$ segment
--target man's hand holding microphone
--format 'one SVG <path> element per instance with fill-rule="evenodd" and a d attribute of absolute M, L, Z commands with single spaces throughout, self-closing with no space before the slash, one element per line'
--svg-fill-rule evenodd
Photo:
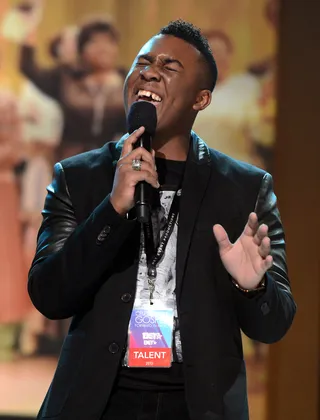
<path fill-rule="evenodd" d="M 155 153 L 153 149 L 150 153 L 143 147 L 134 148 L 134 146 L 145 131 L 145 127 L 140 127 L 127 137 L 124 143 L 120 159 L 117 163 L 117 167 L 115 175 L 113 187 L 110 200 L 114 208 L 119 214 L 124 216 L 127 213 L 134 207 L 135 203 L 134 199 L 136 186 L 139 182 L 144 181 L 151 185 L 154 188 L 159 188 L 158 176 L 155 164 Z M 140 166 L 139 164 L 135 170 L 135 164 L 140 160 Z"/>

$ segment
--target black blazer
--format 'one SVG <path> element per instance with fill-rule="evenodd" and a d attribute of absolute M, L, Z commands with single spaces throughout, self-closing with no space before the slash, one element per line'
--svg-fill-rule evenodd
<path fill-rule="evenodd" d="M 186 396 L 191 419 L 196 420 L 248 420 L 246 383 L 240 329 L 251 338 L 266 343 L 271 343 L 281 339 L 291 325 L 296 309 L 287 275 L 284 235 L 269 174 L 250 165 L 236 161 L 208 147 L 192 132 L 190 147 L 182 188 L 178 233 L 176 275 L 176 292 L 183 351 Z M 109 200 L 116 163 L 121 153 L 121 143 L 107 143 L 103 148 L 75 156 L 55 165 L 53 182 L 48 188 L 35 258 L 30 271 L 28 287 L 30 296 L 35 306 L 42 314 L 51 319 L 73 318 L 70 329 L 63 346 L 55 375 L 37 419 L 76 420 L 99 420 L 109 398 L 125 346 L 128 324 L 134 300 L 139 251 L 139 226 L 136 221 L 123 218 L 115 212 Z M 250 298 L 234 287 L 220 259 L 217 243 L 212 232 L 213 224 L 218 223 L 225 227 L 232 242 L 241 234 L 251 211 L 256 211 L 260 220 L 269 226 L 274 264 L 266 276 L 266 291 Z"/>

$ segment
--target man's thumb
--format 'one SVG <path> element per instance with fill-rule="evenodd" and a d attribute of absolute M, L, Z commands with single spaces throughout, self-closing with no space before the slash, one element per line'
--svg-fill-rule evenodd
<path fill-rule="evenodd" d="M 232 245 L 230 241 L 227 233 L 224 228 L 221 225 L 217 224 L 213 226 L 213 232 L 218 243 L 220 253 L 222 254 L 226 252 L 230 249 L 231 249 Z"/>

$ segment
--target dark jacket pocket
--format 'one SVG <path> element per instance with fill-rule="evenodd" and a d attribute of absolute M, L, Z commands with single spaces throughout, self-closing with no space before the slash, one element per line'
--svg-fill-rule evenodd
<path fill-rule="evenodd" d="M 72 387 L 75 383 L 78 376 L 83 357 L 84 338 L 86 334 L 77 332 L 73 334 L 69 334 L 64 341 L 55 374 L 39 413 L 38 419 L 53 417 L 58 416 L 61 412 L 66 402 Z"/>

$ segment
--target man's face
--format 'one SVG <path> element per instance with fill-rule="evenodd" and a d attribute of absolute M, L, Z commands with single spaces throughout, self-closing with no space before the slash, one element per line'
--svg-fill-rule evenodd
<path fill-rule="evenodd" d="M 196 114 L 200 109 L 198 104 L 201 90 L 205 88 L 201 85 L 201 74 L 204 68 L 199 51 L 191 45 L 176 37 L 164 35 L 157 35 L 146 43 L 142 48 L 133 63 L 125 82 L 124 89 L 124 102 L 127 111 L 134 102 L 143 100 L 151 102 L 156 106 L 158 122 L 157 131 L 164 130 L 173 130 L 179 125 L 186 127 L 192 124 Z M 210 104 L 211 93 L 206 90 Z M 206 105 L 200 104 L 204 109 Z"/>

